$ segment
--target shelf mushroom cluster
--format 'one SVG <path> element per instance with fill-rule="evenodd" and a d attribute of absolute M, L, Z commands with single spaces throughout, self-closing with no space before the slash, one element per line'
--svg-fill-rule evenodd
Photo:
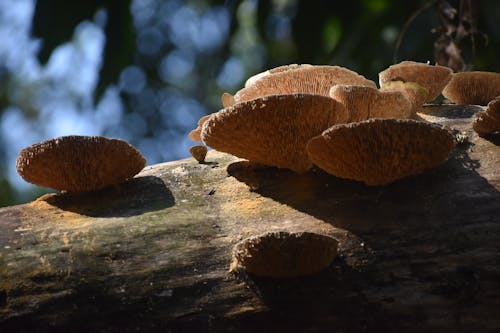
<path fill-rule="evenodd" d="M 417 120 L 416 113 L 425 102 L 435 99 L 452 78 L 452 71 L 445 67 L 407 61 L 390 67 L 380 74 L 380 90 L 375 83 L 348 69 L 336 66 L 291 65 L 278 67 L 256 75 L 247 80 L 245 87 L 233 95 L 226 93 L 222 96 L 223 109 L 200 119 L 198 126 L 188 135 L 195 141 L 201 141 L 214 149 L 259 163 L 292 170 L 298 173 L 306 172 L 315 165 L 338 177 L 361 181 L 369 185 L 385 185 L 404 177 L 419 174 L 444 162 L 454 147 L 454 138 L 448 131 L 437 125 Z"/>

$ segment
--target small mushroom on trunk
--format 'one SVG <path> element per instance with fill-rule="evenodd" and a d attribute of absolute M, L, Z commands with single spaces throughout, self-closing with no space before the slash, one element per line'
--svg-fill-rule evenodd
<path fill-rule="evenodd" d="M 21 150 L 17 159 L 17 172 L 28 182 L 44 187 L 52 188 L 60 191 L 79 192 L 96 190 L 120 183 L 134 176 L 144 168 L 146 161 L 139 151 L 125 141 L 97 136 L 64 136 L 32 145 Z"/>
<path fill-rule="evenodd" d="M 191 147 L 190 147 L 189 151 L 192 156 L 200 163 L 204 163 L 208 150 L 206 146 L 202 145 L 196 145 Z"/>
<path fill-rule="evenodd" d="M 331 98 L 318 95 L 298 94 L 290 95 L 272 95 L 236 104 L 212 115 L 202 126 L 201 139 L 207 145 L 217 150 L 231 154 L 254 162 L 293 170 L 299 173 L 305 172 L 312 167 L 312 163 L 309 161 L 305 147 L 308 140 L 334 124 L 346 122 L 349 117 L 347 110 L 338 102 Z"/>
<path fill-rule="evenodd" d="M 389 82 L 393 81 L 414 82 L 428 90 L 428 94 L 426 102 L 432 101 L 438 97 L 447 83 L 451 80 L 452 74 L 452 70 L 447 67 L 437 65 L 433 65 L 411 61 L 404 61 L 391 66 L 379 73 L 379 82 L 381 89 Z"/>
<path fill-rule="evenodd" d="M 500 96 L 499 96 L 489 102 L 485 111 L 476 113 L 474 117 L 473 125 L 473 129 L 481 136 L 485 136 L 496 132 L 500 132 Z"/>
<path fill-rule="evenodd" d="M 500 73 L 476 71 L 466 72 L 455 73 L 450 81 L 443 91 L 444 96 L 451 101 L 457 104 L 486 105 L 496 97 L 500 95 Z"/>
<path fill-rule="evenodd" d="M 325 96 L 329 96 L 329 90 L 331 86 L 338 84 L 345 84 L 369 86 L 376 88 L 376 84 L 355 72 L 339 66 L 324 66 L 302 65 L 300 66 L 282 66 L 280 70 L 270 70 L 268 74 L 262 75 L 255 79 L 250 81 L 244 88 L 240 90 L 234 95 L 232 100 L 226 95 L 223 99 L 223 103 L 224 107 L 228 107 L 231 102 L 237 103 L 265 96 L 279 94 L 296 94 L 300 93 L 309 94 L 316 94 Z"/>
<path fill-rule="evenodd" d="M 447 131 L 436 125 L 430 123 L 407 119 L 371 119 L 366 121 L 333 126 L 325 131 L 320 135 L 311 139 L 307 145 L 307 151 L 312 162 L 329 173 L 338 177 L 361 181 L 368 185 L 385 185 L 404 177 L 418 174 L 435 167 L 446 161 L 455 144 L 453 136 Z"/>
<path fill-rule="evenodd" d="M 399 118 L 406 119 L 412 116 L 413 107 L 410 101 L 399 91 L 380 91 L 372 87 L 349 85 L 334 85 L 330 91 L 330 96 L 344 105 L 350 114 L 349 122 L 354 122 L 361 121 L 372 118 Z"/>
<path fill-rule="evenodd" d="M 296 277 L 318 273 L 330 265 L 337 255 L 338 249 L 338 241 L 329 236 L 308 232 L 289 232 L 282 231 L 278 232 L 271 232 L 245 239 L 236 245 L 233 250 L 232 262 L 230 268 L 231 271 L 236 271 L 241 269 L 256 276 L 278 278 L 289 278 Z"/>

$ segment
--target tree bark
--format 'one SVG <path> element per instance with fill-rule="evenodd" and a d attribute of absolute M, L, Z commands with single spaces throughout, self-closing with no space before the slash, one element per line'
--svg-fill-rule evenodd
<path fill-rule="evenodd" d="M 380 187 L 369 187 L 357 182 L 337 178 L 316 169 L 302 175 L 285 170 L 255 165 L 228 155 L 212 151 L 203 165 L 191 158 L 147 167 L 135 178 L 117 187 L 89 194 L 50 194 L 26 204 L 0 209 L 0 331 L 98 331 L 111 332 L 160 330 L 165 331 L 235 331 L 436 332 L 500 332 L 500 150 L 498 138 L 482 139 L 471 130 L 471 115 L 480 108 L 469 106 L 427 107 L 422 117 L 455 128 L 461 141 L 448 161 L 436 169 Z M 295 279 L 268 279 L 228 271 L 233 247 L 239 240 L 271 230 L 310 231 L 331 235 L 339 240 L 339 257 L 320 274 Z"/>

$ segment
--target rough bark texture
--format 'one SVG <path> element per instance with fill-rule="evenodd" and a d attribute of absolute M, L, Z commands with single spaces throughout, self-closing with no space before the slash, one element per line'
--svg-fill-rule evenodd
<path fill-rule="evenodd" d="M 463 140 L 449 161 L 434 170 L 381 187 L 368 187 L 360 183 L 336 178 L 316 169 L 300 176 L 290 171 L 253 165 L 225 154 L 209 152 L 206 165 L 190 159 L 150 166 L 132 180 L 118 187 L 86 195 L 49 195 L 27 204 L 0 209 L 0 331 L 62 331 L 109 332 L 162 330 L 167 331 L 232 331 L 273 332 L 280 331 L 333 332 L 500 332 L 500 150 L 498 138 L 483 139 L 471 131 L 471 116 L 478 108 L 449 106 L 429 109 L 423 117 L 458 129 Z M 285 280 L 260 278 L 228 272 L 233 245 L 242 239 L 269 230 L 305 230 L 328 234 L 340 240 L 339 257 L 323 272 L 312 276 Z"/>

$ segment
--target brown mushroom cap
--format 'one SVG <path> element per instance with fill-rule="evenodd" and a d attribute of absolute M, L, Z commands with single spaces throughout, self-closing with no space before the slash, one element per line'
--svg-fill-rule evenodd
<path fill-rule="evenodd" d="M 379 81 L 380 87 L 384 87 L 386 83 L 392 81 L 415 82 L 427 89 L 429 94 L 426 101 L 429 102 L 433 100 L 440 95 L 443 89 L 451 79 L 452 75 L 452 70 L 447 67 L 410 61 L 404 61 L 402 62 L 391 66 L 379 73 Z"/>
<path fill-rule="evenodd" d="M 231 271 L 239 269 L 243 269 L 249 273 L 259 276 L 278 278 L 286 278 L 295 277 L 313 274 L 319 272 L 329 266 L 337 255 L 338 241 L 331 237 L 315 233 L 307 232 L 299 232 L 291 233 L 290 232 L 271 232 L 246 239 L 237 244 L 233 251 L 233 257 L 231 265 Z"/>
<path fill-rule="evenodd" d="M 254 75 L 247 79 L 244 86 L 245 88 L 250 86 L 254 84 L 256 81 L 265 76 L 272 74 L 274 74 L 291 70 L 298 69 L 296 68 L 312 67 L 312 65 L 308 64 L 291 64 L 287 65 L 284 65 L 273 68 L 260 73 Z"/>
<path fill-rule="evenodd" d="M 369 185 L 384 185 L 404 177 L 421 173 L 428 169 L 434 168 L 445 161 L 454 146 L 454 140 L 452 135 L 437 125 L 408 119 L 372 119 L 362 122 L 334 126 L 308 142 L 307 148 L 310 158 L 317 166 L 338 177 L 361 181 Z"/>
<path fill-rule="evenodd" d="M 491 100 L 500 95 L 500 73 L 490 72 L 473 71 L 471 72 L 465 72 L 455 73 L 450 81 L 443 91 L 444 96 L 451 101 L 458 104 L 487 105 Z"/>
<path fill-rule="evenodd" d="M 337 84 L 344 84 L 361 85 L 375 87 L 377 86 L 373 81 L 369 80 L 353 71 L 339 66 L 317 66 L 307 65 L 274 72 L 269 75 L 264 75 L 255 80 L 248 86 L 237 92 L 234 96 L 234 102 L 237 103 L 253 99 L 264 96 L 279 94 L 294 94 L 298 93 L 323 95 L 328 96 L 330 87 Z"/>
<path fill-rule="evenodd" d="M 290 64 L 276 67 L 254 75 L 247 79 L 245 83 L 244 87 L 247 88 L 255 84 L 255 82 L 265 76 L 283 72 L 290 70 L 295 70 L 293 69 L 308 67 L 312 67 L 312 65 L 306 64 Z M 224 108 L 232 106 L 236 103 L 234 96 L 226 92 L 221 96 L 221 101 Z"/>
<path fill-rule="evenodd" d="M 188 135 L 188 137 L 192 140 L 197 142 L 201 142 L 202 141 L 200 135 L 201 135 L 201 131 L 203 124 L 214 114 L 209 114 L 204 116 L 199 119 L 197 124 L 197 128 L 191 131 Z"/>
<path fill-rule="evenodd" d="M 371 118 L 399 118 L 406 119 L 412 116 L 413 107 L 409 100 L 399 91 L 390 91 L 384 92 L 372 87 L 349 85 L 334 85 L 330 91 L 330 96 L 344 105 L 350 114 L 350 122 L 362 121 Z"/>
<path fill-rule="evenodd" d="M 384 84 L 384 86 L 380 88 L 380 91 L 386 92 L 391 91 L 399 91 L 404 94 L 407 99 L 411 102 L 412 106 L 412 114 L 415 115 L 419 111 L 420 111 L 423 105 L 426 101 L 428 97 L 429 93 L 427 89 L 415 82 L 391 81 Z"/>
<path fill-rule="evenodd" d="M 499 95 L 488 103 L 486 110 L 486 111 L 490 117 L 500 120 L 500 95 Z"/>
<path fill-rule="evenodd" d="M 144 168 L 146 161 L 139 151 L 125 141 L 114 139 L 109 139 L 99 136 L 64 136 L 32 145 L 21 150 L 17 159 L 17 171 L 25 181 L 41 186 L 47 187 L 62 191 L 79 192 L 95 190 L 120 183 L 132 177 Z"/>
<path fill-rule="evenodd" d="M 485 135 L 500 131 L 500 96 L 499 96 L 489 102 L 485 111 L 481 112 L 475 114 L 473 124 L 473 129 L 481 136 L 485 136 Z"/>
<path fill-rule="evenodd" d="M 217 150 L 224 152 L 259 163 L 293 170 L 300 173 L 308 170 L 312 165 L 308 158 L 305 147 L 308 140 L 334 124 L 347 121 L 349 116 L 346 109 L 339 103 L 331 98 L 319 95 L 299 94 L 292 95 L 272 95 L 236 104 L 229 108 L 224 109 L 214 114 L 203 124 L 201 138 L 205 144 Z"/>
<path fill-rule="evenodd" d="M 231 106 L 235 104 L 234 96 L 228 93 L 229 92 L 224 92 L 222 96 L 221 97 L 221 103 L 224 108 L 227 107 Z"/>
<path fill-rule="evenodd" d="M 479 136 L 484 136 L 496 132 L 500 132 L 500 120 L 496 118 L 491 117 L 485 112 L 480 112 L 475 114 L 473 124 L 473 129 L 477 132 Z"/>
<path fill-rule="evenodd" d="M 192 156 L 200 163 L 203 163 L 207 154 L 208 150 L 206 146 L 202 145 L 198 145 L 190 147 L 189 151 Z"/>

